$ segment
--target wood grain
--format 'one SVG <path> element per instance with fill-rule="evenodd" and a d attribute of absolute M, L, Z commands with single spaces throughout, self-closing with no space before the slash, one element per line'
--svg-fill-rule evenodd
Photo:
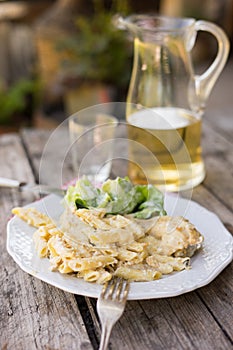
<path fill-rule="evenodd" d="M 27 129 L 23 130 L 21 134 L 23 143 L 30 159 L 32 168 L 33 168 L 36 179 L 36 181 L 44 184 L 51 185 L 54 187 L 61 187 L 65 183 L 69 182 L 75 177 L 76 177 L 72 167 L 71 160 L 69 137 L 68 132 L 68 128 L 65 128 L 61 125 L 52 132 L 42 130 L 38 131 Z"/>
<path fill-rule="evenodd" d="M 212 91 L 206 105 L 206 111 L 203 120 L 208 122 L 216 131 L 220 133 L 232 143 L 233 126 L 232 117 L 233 106 L 232 89 L 232 79 L 233 65 L 233 61 L 231 58 L 223 70 Z"/>
<path fill-rule="evenodd" d="M 0 340 L 1 348 L 10 350 L 25 349 L 92 349 L 89 339 L 84 326 L 83 321 L 77 306 L 74 296 L 46 284 L 27 274 L 20 269 L 6 251 L 6 226 L 8 218 L 11 216 L 11 210 L 14 206 L 23 205 L 36 199 L 33 194 L 19 193 L 15 190 L 0 189 L 0 228 L 1 232 L 0 241 L 1 256 L 2 262 L 0 268 L 0 276 L 2 283 L 0 298 L 0 315 L 1 331 Z M 31 182 L 34 182 L 34 178 L 19 137 L 15 135 L 8 135 L 0 137 L 0 153 L 1 165 L 0 174 L 3 176 Z"/>
<path fill-rule="evenodd" d="M 128 302 L 123 316 L 113 329 L 110 345 L 111 349 L 202 349 L 206 350 L 219 349 L 229 349 L 233 348 L 232 320 L 233 316 L 232 306 L 232 263 L 209 285 L 187 294 L 173 298 Z M 22 281 L 29 279 L 25 287 L 15 281 L 13 289 L 19 290 L 24 295 L 28 289 L 29 300 L 23 304 L 23 309 L 27 310 L 26 327 L 23 331 L 29 338 L 34 347 L 41 349 L 49 347 L 67 349 L 76 349 L 75 344 L 76 337 L 84 339 L 80 348 L 87 348 L 91 346 L 86 333 L 86 328 L 92 343 L 92 348 L 97 349 L 100 335 L 100 327 L 95 308 L 96 300 L 80 297 L 74 298 L 68 294 L 58 290 L 23 273 L 13 264 L 14 268 L 18 274 L 22 274 Z M 218 214 L 226 225 L 231 225 L 233 216 L 231 204 L 228 200 L 230 194 L 226 193 L 228 187 L 224 186 L 215 187 L 216 179 L 206 177 L 204 185 L 198 186 L 193 192 L 193 199 Z M 210 160 L 221 149 L 228 161 L 232 162 L 231 158 L 232 146 L 213 129 L 209 129 L 207 124 L 204 129 L 207 136 L 204 136 L 203 141 L 207 145 L 205 149 L 205 158 L 207 171 L 217 171 L 222 162 L 222 157 L 216 157 L 214 168 Z M 38 176 L 38 166 L 47 135 L 42 132 L 38 133 L 32 130 L 25 130 L 21 135 L 36 176 Z M 48 165 L 47 174 L 51 172 L 54 159 L 52 153 L 47 160 Z M 27 159 L 23 170 L 29 169 L 27 179 L 33 181 L 33 177 Z M 11 303 L 8 299 L 8 311 L 10 315 L 16 306 L 12 307 L 17 299 L 12 298 Z M 70 326 L 69 332 L 64 332 L 63 323 Z M 32 325 L 34 339 L 28 329 L 30 321 Z M 70 174 L 69 165 L 65 165 L 64 173 Z M 226 182 L 228 174 L 221 173 Z M 75 320 L 79 320 L 79 326 L 77 330 Z M 15 203 L 19 200 L 16 195 Z M 78 304 L 82 317 L 77 308 Z M 62 308 L 65 303 L 67 309 Z M 6 325 L 4 329 L 10 329 Z"/>
<path fill-rule="evenodd" d="M 208 188 L 215 196 L 215 197 L 220 199 L 226 206 L 232 210 L 233 206 L 233 193 L 232 189 L 233 173 L 233 144 L 218 132 L 214 131 L 210 126 L 204 123 L 203 138 L 203 151 L 207 174 L 204 182 L 204 186 Z"/>

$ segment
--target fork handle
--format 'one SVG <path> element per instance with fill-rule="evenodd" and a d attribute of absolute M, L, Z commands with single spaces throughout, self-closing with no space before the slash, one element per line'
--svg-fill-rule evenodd
<path fill-rule="evenodd" d="M 106 350 L 108 346 L 109 342 L 109 340 L 113 326 L 113 324 L 109 324 L 109 323 L 102 326 L 101 342 L 100 340 L 100 343 L 99 350 Z"/>
<path fill-rule="evenodd" d="M 13 188 L 11 187 L 19 188 L 20 184 L 20 182 L 19 181 L 6 178 L 0 177 L 0 187 L 9 187 Z"/>

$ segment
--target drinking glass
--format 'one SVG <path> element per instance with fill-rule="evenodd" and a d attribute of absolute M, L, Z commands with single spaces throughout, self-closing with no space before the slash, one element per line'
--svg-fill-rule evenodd
<path fill-rule="evenodd" d="M 118 120 L 112 115 L 108 114 L 97 106 L 85 109 L 72 115 L 68 120 L 71 145 L 72 162 L 74 171 L 77 178 L 81 177 L 85 175 L 90 181 L 97 183 L 101 183 L 109 177 L 111 170 L 112 158 L 114 143 L 114 135 Z"/>

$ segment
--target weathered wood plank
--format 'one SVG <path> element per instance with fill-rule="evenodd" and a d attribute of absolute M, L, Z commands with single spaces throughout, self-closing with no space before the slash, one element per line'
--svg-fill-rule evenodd
<path fill-rule="evenodd" d="M 33 169 L 36 177 L 36 181 L 41 183 L 59 187 L 63 184 L 72 180 L 75 176 L 72 168 L 71 159 L 71 155 L 69 151 L 69 141 L 68 128 L 63 129 L 59 128 L 52 132 L 41 130 L 25 129 L 21 131 L 22 140 L 31 160 Z"/>
<path fill-rule="evenodd" d="M 110 341 L 112 350 L 125 348 L 128 349 L 200 349 L 208 350 L 213 349 L 230 349 L 232 344 L 228 337 L 224 335 L 215 318 L 204 305 L 196 292 L 192 292 L 184 295 L 173 298 L 148 300 L 140 301 L 128 301 L 125 311 L 122 317 L 113 329 Z"/>
<path fill-rule="evenodd" d="M 218 215 L 228 230 L 233 234 L 233 207 L 232 174 L 231 170 L 233 165 L 233 144 L 231 143 L 207 125 L 204 128 L 203 146 L 204 150 L 204 158 L 206 166 L 207 175 L 203 186 L 199 186 L 193 190 L 192 199 L 196 201 L 213 212 Z M 233 312 L 232 304 L 233 300 L 233 289 L 232 276 L 233 262 L 210 284 L 196 291 L 222 328 L 230 339 L 233 340 L 233 330 L 232 326 Z"/>
<path fill-rule="evenodd" d="M 28 350 L 39 349 L 92 349 L 91 345 L 75 300 L 74 296 L 59 290 L 27 274 L 20 269 L 6 251 L 6 228 L 7 220 L 10 216 L 12 207 L 28 203 L 35 198 L 32 194 L 21 194 L 14 190 L 0 189 L 0 246 L 2 263 L 0 267 L 0 278 L 2 284 L 0 298 L 0 315 L 1 331 L 0 340 L 1 348 L 11 350 L 24 349 Z M 34 178 L 24 151 L 18 136 L 14 135 L 5 135 L 0 138 L 0 157 L 1 163 L 0 176 L 8 177 L 26 181 L 33 182 Z"/>
<path fill-rule="evenodd" d="M 233 62 L 231 58 L 227 64 L 220 76 L 215 85 L 208 101 L 207 102 L 206 112 L 204 116 L 204 122 L 207 121 L 209 125 L 213 126 L 215 130 L 221 133 L 232 143 L 233 125 L 233 121 L 232 117 L 233 113 L 232 85 L 233 69 Z"/>
<path fill-rule="evenodd" d="M 24 129 L 21 132 L 22 137 L 22 141 L 24 145 L 26 152 L 29 152 L 29 157 L 31 160 L 31 164 L 37 183 L 39 180 L 39 171 L 42 152 L 51 134 L 51 131 L 46 130 Z"/>
<path fill-rule="evenodd" d="M 210 192 L 214 194 L 215 197 L 220 199 L 224 203 L 227 208 L 233 209 L 233 192 L 232 188 L 233 174 L 233 144 L 227 140 L 220 134 L 215 131 L 210 127 L 204 124 L 203 141 L 203 152 L 207 175 L 204 181 L 204 186 L 208 188 Z"/>
<path fill-rule="evenodd" d="M 201 298 L 207 306 L 213 315 L 213 317 L 217 320 L 228 336 L 233 341 L 233 329 L 232 327 L 233 311 L 232 305 L 233 301 L 233 282 L 232 278 L 233 268 L 233 263 L 231 263 L 212 283 L 207 286 L 200 289 L 197 292 Z M 228 230 L 233 234 L 233 227 L 232 223 L 233 219 L 233 215 L 232 211 L 223 206 L 221 202 L 208 190 L 202 186 L 200 186 L 194 191 L 193 198 L 195 200 L 205 207 L 214 212 L 218 215 Z M 223 192 L 220 193 L 223 195 Z"/>

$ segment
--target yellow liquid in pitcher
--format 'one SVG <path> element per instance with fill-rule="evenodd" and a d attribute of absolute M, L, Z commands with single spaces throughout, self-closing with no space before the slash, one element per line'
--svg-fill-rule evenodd
<path fill-rule="evenodd" d="M 129 139 L 133 140 L 129 145 L 129 161 L 128 174 L 131 180 L 135 183 L 152 183 L 167 190 L 174 191 L 189 189 L 198 184 L 204 179 L 205 172 L 201 154 L 201 120 L 187 110 L 167 107 L 165 108 L 157 108 L 132 112 L 128 115 L 127 120 L 130 125 L 137 126 L 137 128 L 129 127 L 128 131 Z"/>

